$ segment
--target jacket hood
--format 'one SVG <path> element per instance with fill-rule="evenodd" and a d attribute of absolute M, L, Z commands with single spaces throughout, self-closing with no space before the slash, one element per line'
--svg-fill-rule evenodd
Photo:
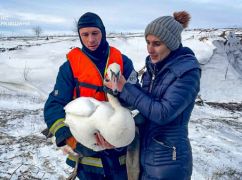
<path fill-rule="evenodd" d="M 96 14 L 91 12 L 87 12 L 80 17 L 77 26 L 78 34 L 82 45 L 82 49 L 91 59 L 95 60 L 99 60 L 105 58 L 107 58 L 108 52 L 108 46 L 109 46 L 106 40 L 106 32 L 105 27 L 100 17 Z M 85 28 L 86 27 L 94 27 L 99 28 L 102 34 L 102 37 L 101 42 L 98 48 L 94 51 L 90 51 L 83 43 L 81 39 L 79 31 L 81 28 Z"/>

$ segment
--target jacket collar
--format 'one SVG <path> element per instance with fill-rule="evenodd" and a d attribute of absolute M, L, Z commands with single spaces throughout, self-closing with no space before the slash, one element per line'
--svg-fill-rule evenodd
<path fill-rule="evenodd" d="M 178 75 L 183 74 L 182 71 L 186 71 L 187 68 L 184 68 L 184 66 L 187 67 L 187 65 L 186 61 L 187 61 L 192 64 L 197 64 L 193 66 L 199 67 L 199 66 L 198 62 L 194 63 L 194 61 L 194 60 L 197 61 L 192 50 L 191 49 L 187 47 L 183 47 L 181 44 L 180 47 L 176 50 L 171 52 L 164 60 L 154 64 L 154 63 L 151 62 L 150 57 L 151 56 L 147 56 L 146 60 L 146 64 L 147 70 L 149 73 L 157 75 L 164 71 L 166 69 L 170 69 L 173 71 Z M 193 61 L 189 61 L 192 60 L 193 60 Z M 190 58 L 187 58 L 188 57 Z"/>

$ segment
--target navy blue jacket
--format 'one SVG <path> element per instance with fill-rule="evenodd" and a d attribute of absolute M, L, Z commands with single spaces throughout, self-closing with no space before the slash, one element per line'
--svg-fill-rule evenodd
<path fill-rule="evenodd" d="M 189 179 L 192 172 L 192 155 L 190 143 L 188 137 L 188 124 L 191 113 L 195 103 L 195 99 L 200 89 L 200 79 L 201 73 L 199 64 L 192 51 L 188 48 L 182 47 L 170 53 L 168 57 L 159 63 L 155 64 L 151 63 L 148 56 L 146 60 L 146 65 L 147 71 L 143 74 L 142 81 L 142 88 L 126 83 L 119 97 L 129 105 L 138 109 L 145 120 L 144 124 L 140 126 L 141 140 L 141 159 L 142 175 L 148 179 Z"/>
<path fill-rule="evenodd" d="M 65 115 L 64 106 L 68 103 L 73 100 L 73 91 L 76 85 L 76 81 L 74 79 L 71 67 L 69 61 L 66 61 L 59 69 L 59 70 L 54 89 L 50 94 L 45 104 L 44 111 L 44 118 L 46 123 L 49 129 L 54 123 L 56 123 L 58 119 L 64 119 Z M 126 153 L 126 148 L 111 149 L 99 152 L 98 153 L 91 150 L 78 143 L 75 150 L 76 152 L 81 153 L 85 156 L 89 156 L 98 158 L 102 158 L 103 168 L 94 167 L 90 166 L 82 165 L 81 169 L 85 169 L 85 171 L 92 172 L 100 174 L 105 174 L 107 175 L 113 171 L 118 171 L 126 166 L 121 166 L 118 162 L 119 157 Z M 62 146 L 66 144 L 65 140 L 72 135 L 68 126 L 63 126 L 58 129 L 55 133 L 56 141 L 57 146 Z M 131 73 L 134 70 L 132 62 L 126 55 L 122 55 L 124 69 L 123 74 L 126 79 L 128 79 Z M 104 72 L 106 64 L 106 61 L 97 61 L 93 60 L 96 66 L 99 70 L 104 77 Z M 76 166 L 74 162 L 68 158 L 66 162 L 69 165 L 73 167 Z"/>

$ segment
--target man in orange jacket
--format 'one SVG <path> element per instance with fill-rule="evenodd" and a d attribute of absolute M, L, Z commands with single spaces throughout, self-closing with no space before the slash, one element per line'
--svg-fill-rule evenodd
<path fill-rule="evenodd" d="M 127 179 L 127 174 L 125 164 L 126 147 L 122 148 L 116 148 L 105 141 L 101 134 L 96 134 L 97 144 L 104 147 L 106 150 L 98 152 L 93 151 L 76 142 L 69 129 L 64 123 L 65 113 L 63 108 L 68 103 L 74 99 L 81 96 L 92 97 L 103 102 L 107 100 L 105 93 L 103 90 L 103 80 L 105 76 L 106 67 L 113 62 L 118 63 L 125 78 L 132 83 L 136 83 L 137 79 L 133 77 L 134 68 L 131 60 L 117 49 L 113 47 L 110 47 L 106 39 L 106 32 L 102 21 L 98 15 L 88 12 L 81 16 L 78 22 L 77 28 L 82 47 L 83 48 L 73 48 L 67 55 L 67 61 L 60 67 L 54 89 L 50 94 L 46 102 L 44 109 L 44 115 L 45 121 L 50 131 L 56 138 L 56 143 L 58 147 L 68 144 L 74 151 L 84 156 L 78 165 L 78 175 L 79 179 L 98 180 L 106 179 L 115 180 L 123 180 Z M 75 162 L 70 155 L 67 159 L 67 164 L 73 167 L 75 166 Z"/>

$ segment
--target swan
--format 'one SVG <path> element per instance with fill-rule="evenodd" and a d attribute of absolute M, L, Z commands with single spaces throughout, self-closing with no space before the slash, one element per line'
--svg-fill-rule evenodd
<path fill-rule="evenodd" d="M 90 149 L 96 151 L 100 151 L 105 149 L 97 144 L 96 143 L 95 133 L 99 132 L 103 136 L 105 140 L 116 148 L 123 147 L 129 145 L 133 140 L 135 136 L 135 125 L 134 120 L 130 111 L 126 108 L 122 106 L 117 98 L 112 95 L 108 93 L 107 95 L 108 99 L 108 102 L 104 101 L 99 101 L 91 97 L 80 97 L 74 100 L 69 103 L 64 107 L 66 115 L 65 122 L 69 127 L 72 134 L 78 142 Z M 107 72 L 107 76 L 113 83 L 112 89 L 116 92 L 117 85 L 117 80 L 120 75 L 120 67 L 116 62 L 108 66 Z"/>

